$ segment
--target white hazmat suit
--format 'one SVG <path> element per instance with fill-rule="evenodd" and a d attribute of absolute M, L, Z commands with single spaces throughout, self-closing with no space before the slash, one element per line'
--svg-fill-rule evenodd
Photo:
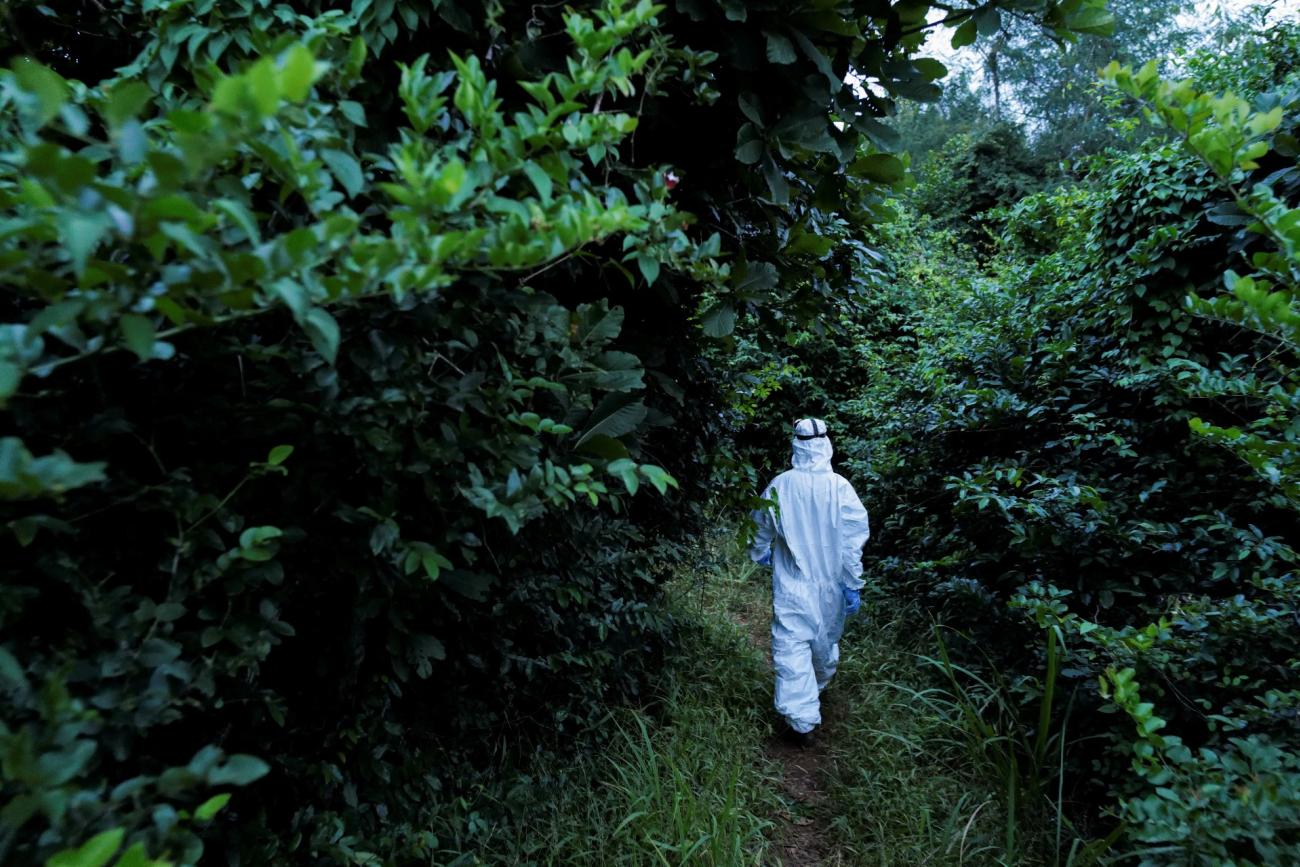
<path fill-rule="evenodd" d="M 869 536 L 868 514 L 851 484 L 831 469 L 832 446 L 822 419 L 803 419 L 796 423 L 793 444 L 793 468 L 778 475 L 766 489 L 765 498 L 775 500 L 777 505 L 754 513 L 758 529 L 749 555 L 756 562 L 766 562 L 770 552 L 773 575 L 772 657 L 776 674 L 775 706 L 794 732 L 808 733 L 821 722 L 819 695 L 836 671 L 839 655 L 838 643 L 844 627 L 846 603 L 844 589 L 858 590 L 863 585 L 861 551 Z"/>

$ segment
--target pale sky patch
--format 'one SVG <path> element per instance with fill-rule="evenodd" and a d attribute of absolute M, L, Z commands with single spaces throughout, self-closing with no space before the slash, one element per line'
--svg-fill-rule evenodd
<path fill-rule="evenodd" d="M 1271 3 L 1260 3 L 1255 0 L 1200 0 L 1178 16 L 1177 23 L 1185 29 L 1193 29 L 1208 36 L 1225 12 L 1235 17 L 1253 6 L 1266 6 L 1268 21 L 1300 18 L 1300 0 L 1275 0 Z M 983 78 L 983 59 L 980 46 L 988 43 L 984 36 L 974 45 L 955 50 L 950 46 L 954 28 L 936 27 L 930 34 L 920 54 L 938 59 L 953 72 L 963 69 L 971 71 L 973 85 L 979 88 Z M 931 20 L 937 20 L 948 14 L 939 8 L 931 11 Z"/>

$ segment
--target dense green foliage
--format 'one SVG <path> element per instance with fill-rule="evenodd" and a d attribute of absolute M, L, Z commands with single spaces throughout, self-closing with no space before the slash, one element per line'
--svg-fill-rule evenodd
<path fill-rule="evenodd" d="M 733 607 L 741 603 L 760 610 L 763 602 L 737 566 L 735 536 L 725 524 L 692 543 L 691 559 L 663 583 L 664 603 L 675 617 L 676 640 L 650 690 L 653 701 L 645 708 L 609 708 L 602 725 L 612 733 L 606 748 L 583 756 L 546 756 L 510 785 L 438 815 L 436 827 L 451 851 L 474 853 L 456 863 L 588 865 L 660 865 L 665 862 L 734 867 L 770 863 L 772 818 L 781 807 L 773 783 L 774 770 L 762 747 L 768 732 L 764 654 Z M 501 772 L 508 776 L 517 770 L 503 765 Z"/>
<path fill-rule="evenodd" d="M 216 788 L 271 776 L 263 797 L 235 803 L 228 846 L 259 862 L 310 854 L 333 862 L 409 856 L 437 845 L 425 827 L 447 777 L 527 727 L 568 727 L 635 686 L 665 622 L 637 602 L 637 585 L 649 583 L 648 555 L 618 544 L 643 532 L 622 516 L 640 480 L 664 490 L 671 479 L 624 436 L 648 416 L 642 362 L 616 345 L 626 313 L 601 302 L 568 306 L 525 285 L 527 271 L 616 232 L 664 252 L 682 227 L 652 173 L 627 197 L 582 175 L 592 149 L 618 147 L 635 125 L 626 113 L 582 114 L 574 100 L 616 93 L 648 60 L 609 51 L 654 15 L 648 5 L 618 17 L 567 19 L 575 66 L 538 84 L 536 107 L 508 121 L 475 59 L 433 76 L 422 59 L 393 73 L 405 119 L 383 149 L 357 142 L 385 106 L 341 99 L 362 77 L 367 41 L 330 41 L 329 27 L 209 87 L 206 110 L 162 106 L 138 80 L 78 95 L 46 69 L 21 61 L 9 81 L 18 157 L 10 163 L 8 273 L 13 287 L 9 376 L 12 417 L 23 439 L 4 441 L 13 563 L 27 580 L 5 587 L 9 669 L 7 845 L 24 858 L 105 827 L 124 827 L 150 851 L 190 863 L 203 849 L 186 816 Z M 607 544 L 534 547 L 557 531 L 541 515 Z M 576 182 L 552 191 L 541 165 Z M 354 152 L 374 153 L 371 182 Z M 577 499 L 608 505 L 601 513 L 572 506 Z M 107 142 L 68 145 L 101 129 Z M 162 91 L 167 70 L 146 69 Z"/>
<path fill-rule="evenodd" d="M 935 228 L 949 230 L 984 254 L 998 228 L 997 209 L 1013 205 L 1024 197 L 1042 189 L 1048 181 L 1048 173 L 1037 153 L 1028 146 L 1021 130 L 1010 123 L 952 137 L 926 160 L 925 171 L 910 196 L 912 207 L 927 216 Z"/>
<path fill-rule="evenodd" d="M 867 493 L 875 530 L 869 564 L 879 611 L 941 623 L 916 660 L 885 644 L 844 664 L 851 698 L 836 726 L 860 731 L 835 768 L 834 795 L 876 823 L 835 819 L 836 845 L 859 858 L 918 860 L 931 853 L 1022 863 L 1273 864 L 1300 859 L 1300 601 L 1298 597 L 1300 224 L 1300 29 L 1229 27 L 1230 52 L 1187 53 L 1182 85 L 1162 80 L 1158 66 L 1091 68 L 1188 44 L 1168 3 L 1118 2 L 1116 36 L 1060 51 L 1041 35 L 1108 34 L 1111 14 L 1080 0 L 964 5 L 863 1 L 540 4 L 147 0 L 12 8 L 0 149 L 0 527 L 0 861 L 57 865 L 237 863 L 760 862 L 770 841 L 757 660 L 741 626 L 720 630 L 661 589 L 675 562 L 703 556 L 688 540 L 782 466 L 788 421 L 811 412 L 832 420 L 840 468 Z M 929 34 L 983 49 L 993 96 L 960 90 L 930 111 L 899 106 L 939 99 L 943 65 L 923 56 Z M 558 769 L 590 742 L 606 744 L 569 774 Z M 723 553 L 709 580 L 738 582 Z M 878 744 L 892 738 L 907 750 L 884 761 Z M 95 6 L 99 29 L 73 26 Z"/>
<path fill-rule="evenodd" d="M 929 3 L 683 1 L 672 5 L 358 1 L 134 0 L 118 3 L 12 4 L 5 38 L 12 63 L 0 76 L 3 125 L 0 329 L 0 515 L 6 581 L 0 590 L 1 858 L 20 863 L 315 863 L 427 863 L 449 856 L 445 817 L 462 815 L 471 836 L 492 818 L 460 810 L 486 771 L 595 726 L 615 703 L 642 694 L 669 635 L 670 618 L 657 603 L 658 572 L 723 485 L 745 498 L 742 448 L 726 441 L 728 384 L 703 347 L 748 313 L 782 334 L 878 281 L 881 256 L 862 237 L 905 170 L 886 119 L 900 100 L 936 98 L 943 65 L 916 55 L 928 31 Z M 1110 17 L 1094 2 L 1016 2 L 1061 36 L 1106 31 Z M 954 10 L 945 23 L 968 37 L 997 27 L 996 3 Z M 844 83 L 851 68 L 870 91 Z"/>
<path fill-rule="evenodd" d="M 1162 84 L 1153 67 L 1108 70 L 1108 78 L 1173 133 L 1095 160 L 1088 176 L 982 214 L 997 235 L 991 249 L 970 251 L 956 222 L 912 211 L 933 201 L 930 189 L 899 205 L 905 212 L 888 241 L 897 285 L 876 290 L 865 312 L 848 310 L 846 333 L 792 351 L 755 335 L 751 367 L 767 371 L 765 406 L 801 405 L 831 416 L 844 467 L 869 493 L 876 531 L 870 570 L 886 593 L 923 602 L 945 625 L 940 663 L 976 757 L 1004 782 L 1004 799 L 1025 825 L 1054 821 L 1062 828 L 1062 859 L 1076 834 L 1091 857 L 1117 840 L 1121 855 L 1146 864 L 1288 864 L 1300 854 L 1295 818 L 1300 805 L 1300 752 L 1295 741 L 1299 603 L 1296 593 L 1296 323 L 1299 88 L 1296 28 L 1281 26 L 1248 44 L 1249 70 L 1211 56 L 1192 58 L 1188 85 Z M 950 197 L 972 194 L 957 173 L 937 187 Z M 1009 832 L 1002 858 L 1025 858 Z M 999 159 L 1020 159 L 1015 141 L 1002 147 Z M 1242 97 L 1216 96 L 1224 85 L 1238 88 Z"/>

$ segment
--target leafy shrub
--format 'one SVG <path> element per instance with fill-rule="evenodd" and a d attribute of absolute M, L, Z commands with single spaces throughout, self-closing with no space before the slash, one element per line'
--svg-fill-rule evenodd
<path fill-rule="evenodd" d="M 985 244 L 989 230 L 990 212 L 1012 204 L 1047 185 L 1050 173 L 1027 144 L 1023 131 L 1011 124 L 1001 123 L 982 130 L 954 136 L 929 155 L 919 184 L 912 194 L 914 207 L 936 221 L 940 227 L 959 232 L 968 243 Z"/>
<path fill-rule="evenodd" d="M 1102 842 L 1121 826 L 1129 853 L 1149 863 L 1275 863 L 1293 856 L 1296 619 L 1295 358 L 1296 93 L 1289 83 L 1246 99 L 1205 95 L 1196 86 L 1162 86 L 1150 69 L 1113 75 L 1187 142 L 1154 139 L 1131 152 L 1110 154 L 1082 181 L 1022 198 L 999 214 L 1005 225 L 982 266 L 969 251 L 900 204 L 918 237 L 890 236 L 894 285 L 883 284 L 846 315 L 857 334 L 881 334 L 869 350 L 809 336 L 816 346 L 772 352 L 792 373 L 759 352 L 749 365 L 772 371 L 765 405 L 781 406 L 781 386 L 800 387 L 800 376 L 826 385 L 814 400 L 829 408 L 840 462 L 866 490 L 874 531 L 868 571 L 896 594 L 919 600 L 963 638 L 949 641 L 960 683 L 982 689 L 973 706 L 1000 709 L 973 732 L 1005 752 L 1020 743 L 1015 792 L 1040 791 L 1083 836 Z M 1061 772 L 1035 745 L 1066 744 Z M 1251 79 L 1286 82 L 1289 59 Z M 1023 806 L 1023 820 L 1041 821 L 1042 803 Z M 1048 666 L 1048 647 L 1060 649 L 1059 665 Z M 1295 43 L 1279 35 L 1270 52 Z"/>
<path fill-rule="evenodd" d="M 640 483 L 666 491 L 673 478 L 620 441 L 647 418 L 645 373 L 639 358 L 615 347 L 626 313 L 603 302 L 563 306 L 549 295 L 489 275 L 534 269 L 616 232 L 662 251 L 683 224 L 652 175 L 634 196 L 586 179 L 593 149 L 616 148 L 636 125 L 627 113 L 584 114 L 573 99 L 620 92 L 649 59 L 609 49 L 645 27 L 656 11 L 647 4 L 632 12 L 566 19 L 576 66 L 538 81 L 533 109 L 507 118 L 476 58 L 456 59 L 457 72 L 430 73 L 423 58 L 401 68 L 402 124 L 364 170 L 353 145 L 368 122 L 359 104 L 340 98 L 361 80 L 366 43 L 312 34 L 238 73 L 200 84 L 207 106 L 169 105 L 136 80 L 85 90 L 26 60 L 5 80 L 20 157 L 9 165 L 6 189 L 16 231 L 7 240 L 12 295 L 4 380 L 19 439 L 6 439 L 5 479 L 17 580 L 6 585 L 5 633 L 12 660 L 6 737 L 9 846 L 27 858 L 100 829 L 123 828 L 148 851 L 196 862 L 204 846 L 190 828 L 211 789 L 255 782 L 270 766 L 236 751 L 275 759 L 275 788 L 229 807 L 241 822 L 223 827 L 222 846 L 260 861 L 312 855 L 338 861 L 410 856 L 433 845 L 418 818 L 455 767 L 440 745 L 444 740 L 489 750 L 513 731 L 573 728 L 636 687 L 668 625 L 645 605 L 650 557 L 625 514 Z M 108 463 L 74 463 L 64 453 L 108 456 Z M 554 188 L 548 171 L 576 183 Z"/>

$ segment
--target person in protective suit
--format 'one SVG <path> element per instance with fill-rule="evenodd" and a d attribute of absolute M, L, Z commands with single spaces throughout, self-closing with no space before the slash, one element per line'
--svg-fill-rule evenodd
<path fill-rule="evenodd" d="M 839 641 L 847 614 L 855 613 L 860 605 L 859 589 L 863 586 L 861 551 L 870 534 L 868 514 L 851 484 L 831 469 L 832 447 L 824 420 L 801 419 L 794 428 L 792 469 L 782 473 L 766 488 L 765 499 L 774 500 L 776 505 L 753 513 L 758 528 L 750 552 L 752 561 L 773 567 L 772 656 L 776 675 L 775 708 L 790 725 L 785 737 L 802 745 L 810 742 L 813 729 L 821 723 L 819 695 L 835 673 L 839 657 Z"/>

